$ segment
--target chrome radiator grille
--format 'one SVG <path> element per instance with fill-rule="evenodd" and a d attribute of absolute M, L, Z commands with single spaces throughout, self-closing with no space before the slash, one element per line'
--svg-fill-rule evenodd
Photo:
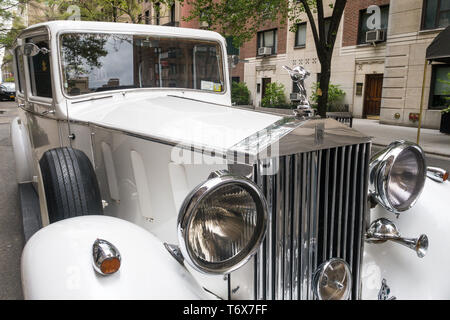
<path fill-rule="evenodd" d="M 360 273 L 367 194 L 367 172 L 370 149 L 370 143 L 364 143 L 280 157 L 277 174 L 271 175 L 261 175 L 262 162 L 254 166 L 254 179 L 265 193 L 269 206 L 268 227 L 266 237 L 254 260 L 254 292 L 256 299 L 314 299 L 311 280 L 314 272 L 321 263 L 333 257 L 341 257 L 349 263 L 353 278 L 352 299 L 360 298 Z"/>

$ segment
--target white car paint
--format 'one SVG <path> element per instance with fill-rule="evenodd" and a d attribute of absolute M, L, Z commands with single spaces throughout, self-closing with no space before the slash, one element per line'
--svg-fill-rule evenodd
<path fill-rule="evenodd" d="M 450 195 L 450 181 L 439 183 L 427 178 L 424 189 L 419 199 L 414 207 L 401 214 L 398 219 L 379 205 L 371 211 L 371 221 L 381 217 L 386 218 L 394 222 L 403 237 L 415 238 L 422 234 L 427 234 L 429 241 L 429 247 L 427 255 L 423 258 L 418 258 L 414 251 L 397 243 L 388 242 L 381 244 L 365 244 L 362 272 L 362 299 L 377 299 L 382 279 L 386 279 L 387 283 L 391 290 L 391 296 L 395 296 L 399 299 L 450 299 L 450 284 L 448 277 L 450 262 L 450 211 L 447 206 Z"/>
<path fill-rule="evenodd" d="M 11 137 L 16 167 L 16 178 L 18 183 L 25 183 L 33 181 L 33 160 L 31 152 L 31 146 L 27 130 L 20 119 L 17 116 L 11 123 Z"/>
<path fill-rule="evenodd" d="M 104 216 L 84 216 L 69 219 L 54 223 L 40 230 L 27 242 L 22 255 L 22 280 L 24 296 L 27 299 L 190 299 L 215 299 L 212 295 L 203 290 L 184 267 L 172 257 L 160 240 L 136 225 L 120 219 Z M 98 275 L 94 270 L 92 264 L 92 245 L 97 238 L 104 239 L 115 245 L 120 252 L 122 258 L 121 267 L 117 273 L 107 276 Z"/>
<path fill-rule="evenodd" d="M 173 142 L 222 150 L 226 150 L 253 134 L 267 127 L 282 118 L 275 115 L 234 108 L 197 101 L 180 97 L 168 96 L 163 96 L 147 98 L 139 97 L 135 98 L 131 95 L 126 98 L 106 99 L 97 102 L 95 108 L 90 105 L 72 107 L 69 112 L 71 119 L 91 123 L 141 135 Z"/>

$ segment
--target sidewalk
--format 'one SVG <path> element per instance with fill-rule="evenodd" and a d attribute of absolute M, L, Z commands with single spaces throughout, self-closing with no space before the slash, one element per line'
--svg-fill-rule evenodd
<path fill-rule="evenodd" d="M 417 136 L 417 128 L 399 126 L 380 124 L 378 120 L 358 119 L 353 119 L 353 128 L 365 134 L 372 136 L 374 145 L 386 146 L 393 141 L 398 140 L 404 140 L 414 142 L 416 142 Z M 425 129 L 421 129 L 420 141 L 420 145 L 426 153 L 431 154 L 448 157 L 450 157 L 450 135 L 440 133 L 439 130 Z"/>

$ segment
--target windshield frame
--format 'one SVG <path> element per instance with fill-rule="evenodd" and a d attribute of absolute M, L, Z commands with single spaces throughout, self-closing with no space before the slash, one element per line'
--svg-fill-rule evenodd
<path fill-rule="evenodd" d="M 226 67 L 226 60 L 227 58 L 225 44 L 216 38 L 210 37 L 202 37 L 198 39 L 181 35 L 175 35 L 162 32 L 157 33 L 147 32 L 120 32 L 108 30 L 76 29 L 69 29 L 57 32 L 56 37 L 57 56 L 59 80 L 60 84 L 59 86 L 62 94 L 66 99 L 75 100 L 84 99 L 101 95 L 102 96 L 120 93 L 122 92 L 139 91 L 183 91 L 204 93 L 218 95 L 226 95 L 229 89 L 228 86 L 228 71 Z M 222 72 L 224 76 L 223 84 L 223 90 L 219 92 L 188 88 L 157 87 L 149 88 L 132 88 L 111 90 L 107 90 L 99 92 L 94 92 L 78 95 L 71 95 L 67 94 L 64 88 L 64 81 L 62 51 L 62 36 L 65 34 L 115 34 L 135 36 L 146 36 L 169 37 L 182 39 L 211 41 L 217 44 L 221 50 L 222 62 Z"/>

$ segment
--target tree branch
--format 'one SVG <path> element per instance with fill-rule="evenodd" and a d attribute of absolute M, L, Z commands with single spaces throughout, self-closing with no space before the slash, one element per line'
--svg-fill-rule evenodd
<path fill-rule="evenodd" d="M 319 38 L 325 43 L 327 42 L 327 38 L 325 36 L 325 30 L 324 15 L 323 4 L 322 0 L 316 0 L 317 14 L 318 20 Z"/>
<path fill-rule="evenodd" d="M 330 26 L 327 37 L 331 49 L 330 53 L 334 47 L 337 35 L 337 33 L 347 1 L 348 0 L 336 0 L 334 7 L 331 21 Z"/>
<path fill-rule="evenodd" d="M 317 51 L 320 52 L 318 51 L 324 48 L 320 42 L 320 39 L 316 26 L 314 17 L 307 2 L 307 0 L 300 0 L 300 1 L 302 4 L 308 17 L 313 35 L 313 36 L 316 46 Z"/>

